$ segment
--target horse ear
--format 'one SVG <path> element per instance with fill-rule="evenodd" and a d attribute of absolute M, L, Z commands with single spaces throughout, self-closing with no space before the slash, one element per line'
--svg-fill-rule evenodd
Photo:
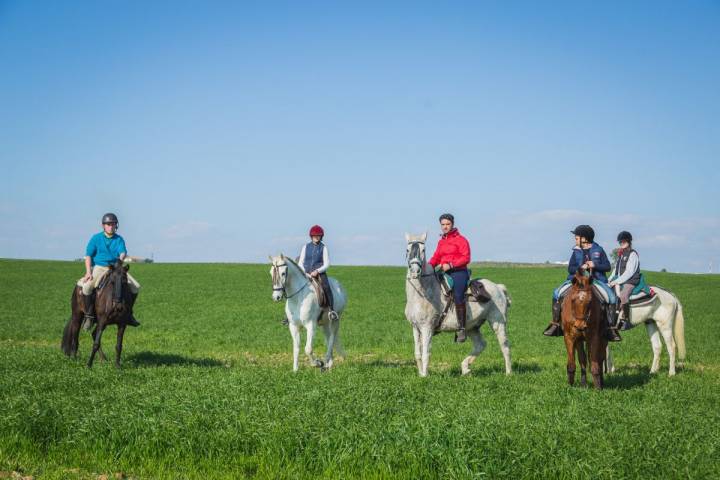
<path fill-rule="evenodd" d="M 422 234 L 421 239 L 423 243 L 426 241 L 428 233 L 427 232 L 427 231 Z"/>
<path fill-rule="evenodd" d="M 410 235 L 407 233 L 405 233 L 406 244 L 407 243 L 411 242 L 410 241 Z"/>
<path fill-rule="evenodd" d="M 577 285 L 578 280 L 577 276 L 573 276 L 571 281 L 573 285 Z"/>
<path fill-rule="evenodd" d="M 274 260 L 272 256 L 270 255 L 268 255 L 268 257 L 271 263 L 274 263 Z"/>
<path fill-rule="evenodd" d="M 283 253 L 281 253 L 280 256 L 281 260 L 283 260 L 284 262 L 285 258 L 285 257 Z"/>

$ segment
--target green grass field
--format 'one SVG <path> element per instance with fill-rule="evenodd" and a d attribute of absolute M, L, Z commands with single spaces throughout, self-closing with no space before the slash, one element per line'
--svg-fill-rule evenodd
<path fill-rule="evenodd" d="M 405 269 L 385 267 L 333 267 L 332 272 L 346 287 L 350 302 L 340 330 L 348 357 L 326 374 L 305 365 L 293 375 L 289 332 L 279 324 L 284 306 L 272 302 L 268 266 L 227 264 L 161 264 L 132 266 L 132 272 L 144 286 L 135 311 L 143 326 L 126 332 L 123 369 L 116 371 L 111 362 L 97 363 L 91 371 L 84 366 L 90 350 L 90 336 L 82 334 L 79 360 L 63 357 L 59 345 L 74 281 L 83 273 L 80 263 L 0 260 L 0 473 L 18 472 L 40 478 L 95 478 L 120 472 L 134 478 L 573 478 L 720 478 L 720 319 L 715 308 L 720 302 L 720 276 L 648 273 L 648 280 L 674 290 L 685 306 L 688 361 L 673 379 L 668 377 L 666 351 L 659 375 L 649 375 L 651 352 L 645 329 L 630 330 L 614 351 L 617 373 L 607 377 L 607 389 L 601 392 L 566 385 L 563 341 L 540 335 L 549 318 L 551 291 L 564 277 L 562 268 L 476 268 L 474 273 L 506 284 L 514 301 L 508 319 L 515 375 L 506 378 L 494 334 L 482 327 L 489 346 L 475 363 L 472 376 L 460 377 L 459 364 L 471 347 L 454 345 L 450 335 L 434 337 L 429 379 L 416 376 L 411 330 L 403 315 Z M 115 326 L 104 335 L 104 351 L 114 356 Z M 316 341 L 316 352 L 324 351 L 321 334 Z"/>

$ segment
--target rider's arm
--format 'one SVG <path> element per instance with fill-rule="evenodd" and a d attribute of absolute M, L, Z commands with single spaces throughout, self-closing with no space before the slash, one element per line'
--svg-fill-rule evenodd
<path fill-rule="evenodd" d="M 304 273 L 304 265 L 306 253 L 306 245 L 303 245 L 298 261 L 298 264 L 303 271 Z"/>
<path fill-rule="evenodd" d="M 92 260 L 90 256 L 85 256 L 84 263 L 85 263 L 86 273 L 86 277 L 87 277 L 91 276 L 92 270 Z"/>
<path fill-rule="evenodd" d="M 577 262 L 577 256 L 575 255 L 575 251 L 573 251 L 573 252 L 568 263 L 568 273 L 571 275 L 575 275 L 575 274 L 580 266 Z"/>
<path fill-rule="evenodd" d="M 120 261 L 123 261 L 127 255 L 127 249 L 123 238 L 121 237 L 120 236 L 119 249 L 119 255 L 118 257 Z"/>
<path fill-rule="evenodd" d="M 435 251 L 433 255 L 428 262 L 433 268 L 437 266 L 440 262 L 440 257 L 439 253 L 440 249 L 440 243 L 439 241 Z"/>
<path fill-rule="evenodd" d="M 470 262 L 471 258 L 470 246 L 468 240 L 462 238 L 458 245 L 458 252 L 456 261 L 452 263 L 451 268 L 463 268 L 467 266 Z"/>
<path fill-rule="evenodd" d="M 603 249 L 597 262 L 593 262 L 593 269 L 596 271 L 603 272 L 605 273 L 610 271 L 612 267 L 610 262 L 607 256 Z"/>
<path fill-rule="evenodd" d="M 636 252 L 632 252 L 629 257 L 624 273 L 621 276 L 614 280 L 614 283 L 619 284 L 623 284 L 629 280 L 637 271 L 639 268 L 639 257 Z"/>
<path fill-rule="evenodd" d="M 323 273 L 329 268 L 330 264 L 329 257 L 328 249 L 325 245 L 325 248 L 323 248 L 323 262 L 322 266 L 317 269 L 318 274 L 319 273 Z"/>

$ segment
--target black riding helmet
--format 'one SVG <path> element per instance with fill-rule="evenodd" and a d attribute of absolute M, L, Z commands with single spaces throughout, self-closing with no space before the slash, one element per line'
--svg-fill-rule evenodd
<path fill-rule="evenodd" d="M 588 242 L 592 243 L 594 240 L 595 233 L 592 227 L 588 225 L 578 225 L 571 233 L 578 236 L 586 238 Z"/>
<path fill-rule="evenodd" d="M 107 213 L 103 215 L 101 223 L 104 224 L 114 224 L 119 227 L 119 222 L 117 216 L 113 213 Z"/>
<path fill-rule="evenodd" d="M 632 242 L 633 238 L 630 232 L 626 231 L 622 231 L 618 234 L 617 239 L 618 242 L 626 241 L 630 244 Z"/>

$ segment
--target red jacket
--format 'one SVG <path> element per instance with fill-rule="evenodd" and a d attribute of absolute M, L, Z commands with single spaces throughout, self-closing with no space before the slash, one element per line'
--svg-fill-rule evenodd
<path fill-rule="evenodd" d="M 471 255 L 469 243 L 466 238 L 462 236 L 456 228 L 441 237 L 434 254 L 428 262 L 434 267 L 443 264 L 449 264 L 454 268 L 464 268 L 470 263 Z"/>

